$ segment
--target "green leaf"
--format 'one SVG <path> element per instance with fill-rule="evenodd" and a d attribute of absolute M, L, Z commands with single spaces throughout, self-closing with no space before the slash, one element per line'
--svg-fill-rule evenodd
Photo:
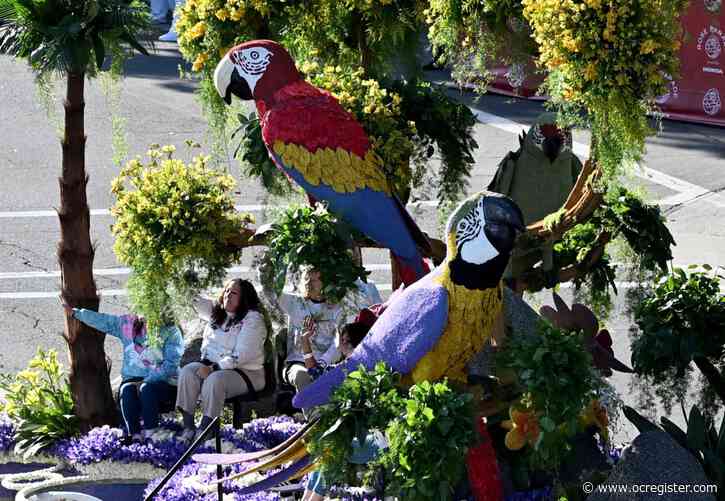
<path fill-rule="evenodd" d="M 556 424 L 551 418 L 547 416 L 543 416 L 540 420 L 541 427 L 546 431 L 549 432 L 553 432 L 556 428 Z"/>
<path fill-rule="evenodd" d="M 93 43 L 93 47 L 95 55 L 96 64 L 99 69 L 101 68 L 105 59 L 105 47 L 103 42 L 101 38 L 97 32 L 94 32 L 92 37 Z"/>
<path fill-rule="evenodd" d="M 149 54 L 147 50 L 126 30 L 120 37 L 123 41 L 127 42 L 130 46 L 143 55 L 148 56 Z"/>
<path fill-rule="evenodd" d="M 626 418 L 637 428 L 640 433 L 643 433 L 651 431 L 660 431 L 660 428 L 650 421 L 642 416 L 636 410 L 626 405 L 622 407 L 622 411 Z"/>
<path fill-rule="evenodd" d="M 687 441 L 691 448 L 697 450 L 704 450 L 706 445 L 706 426 L 704 418 L 697 407 L 693 406 L 691 409 L 688 421 L 687 437 Z"/>

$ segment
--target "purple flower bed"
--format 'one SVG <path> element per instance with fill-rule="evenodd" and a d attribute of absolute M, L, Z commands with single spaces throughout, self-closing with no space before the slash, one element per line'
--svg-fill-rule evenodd
<path fill-rule="evenodd" d="M 159 467 L 168 469 L 181 457 L 187 445 L 173 439 L 156 442 L 136 443 L 128 445 L 121 445 L 122 434 L 120 429 L 105 426 L 92 430 L 84 436 L 61 440 L 54 445 L 48 452 L 53 455 L 66 458 L 72 463 L 85 465 L 103 460 L 110 460 L 123 463 L 148 463 Z M 223 427 L 222 432 L 222 439 L 231 442 L 238 448 L 248 452 L 272 447 L 283 441 L 297 430 L 301 426 L 288 417 L 285 416 L 254 420 L 244 427 L 243 432 L 237 433 L 232 427 Z M 181 425 L 172 421 L 163 421 L 162 426 L 176 432 L 181 432 Z M 213 448 L 201 446 L 196 452 L 213 452 Z"/>
<path fill-rule="evenodd" d="M 6 416 L 0 416 L 0 453 L 3 453 L 11 451 L 15 445 L 14 435 L 15 431 L 15 426 L 10 419 Z"/>

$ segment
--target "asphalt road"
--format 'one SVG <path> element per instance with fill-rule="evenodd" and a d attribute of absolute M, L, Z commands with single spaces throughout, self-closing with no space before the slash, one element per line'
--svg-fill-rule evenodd
<path fill-rule="evenodd" d="M 0 244 L 0 372 L 12 372 L 23 368 L 39 346 L 64 351 L 61 309 L 57 301 L 58 278 L 55 248 L 60 232 L 53 211 L 59 201 L 57 177 L 60 170 L 60 149 L 57 132 L 64 88 L 61 82 L 56 88 L 55 111 L 47 117 L 26 64 L 0 56 Z M 676 240 L 675 264 L 706 263 L 725 266 L 725 129 L 664 120 L 660 134 L 649 140 L 644 166 L 628 183 L 647 189 L 651 200 L 661 202 Z M 120 116 L 125 119 L 129 155 L 143 155 L 151 143 L 174 144 L 181 153 L 186 139 L 198 140 L 207 147 L 206 124 L 194 95 L 195 82 L 178 78 L 178 67 L 183 64 L 174 44 L 158 43 L 155 55 L 130 60 L 122 87 Z M 110 228 L 113 221 L 106 211 L 115 202 L 108 188 L 120 169 L 112 161 L 111 107 L 98 82 L 87 84 L 86 99 L 87 169 L 89 174 L 88 199 L 93 215 L 90 228 L 97 248 L 95 264 L 98 287 L 102 292 L 101 310 L 113 313 L 124 311 L 127 302 L 122 290 L 128 275 L 113 255 Z M 516 133 L 543 111 L 542 103 L 489 95 L 477 101 L 466 93 L 458 95 L 478 113 L 481 123 L 475 129 L 479 146 L 471 182 L 472 192 L 486 187 L 500 159 L 518 144 Z M 230 160 L 227 170 L 239 180 L 237 204 L 253 208 L 259 223 L 264 222 L 263 206 L 274 203 L 254 180 L 242 179 L 237 164 Z M 628 320 L 623 314 L 623 301 L 619 298 L 608 324 L 615 337 L 615 350 L 621 360 L 629 361 Z M 411 207 L 411 212 L 424 230 L 439 235 L 439 223 L 430 193 L 416 193 L 421 202 Z M 384 293 L 389 287 L 389 263 L 383 251 L 365 251 L 364 262 L 374 270 L 371 276 Z M 116 374 L 120 364 L 119 343 L 110 338 L 106 344 Z M 636 399 L 628 390 L 628 377 L 617 377 L 613 382 L 629 403 Z M 247 270 L 256 251 L 250 250 L 241 258 L 242 275 L 251 279 L 255 275 Z M 576 153 L 586 156 L 587 134 L 575 133 Z M 546 294 L 531 298 L 533 305 L 550 301 Z M 616 436 L 625 439 L 632 434 L 627 427 Z M 430 73 L 430 79 L 444 81 L 444 74 Z"/>

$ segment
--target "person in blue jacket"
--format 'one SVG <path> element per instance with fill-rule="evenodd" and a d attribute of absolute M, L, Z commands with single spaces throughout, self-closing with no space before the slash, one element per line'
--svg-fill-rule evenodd
<path fill-rule="evenodd" d="M 160 402 L 174 402 L 178 377 L 179 363 L 184 349 L 182 334 L 176 325 L 167 325 L 159 329 L 158 341 L 153 343 L 149 340 L 144 319 L 135 315 L 113 315 L 99 313 L 91 310 L 74 308 L 64 305 L 69 315 L 99 331 L 117 338 L 123 343 L 124 353 L 121 371 L 122 381 L 119 393 L 122 416 L 126 434 L 134 441 L 141 441 L 154 433 L 159 424 Z M 143 419 L 143 435 L 141 425 Z"/>

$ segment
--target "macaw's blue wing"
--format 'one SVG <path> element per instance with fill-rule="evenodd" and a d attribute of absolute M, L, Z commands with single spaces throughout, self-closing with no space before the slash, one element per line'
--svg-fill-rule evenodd
<path fill-rule="evenodd" d="M 327 403 L 332 392 L 342 384 L 348 373 L 357 369 L 360 363 L 370 370 L 379 362 L 384 362 L 392 369 L 403 374 L 409 374 L 423 356 L 433 349 L 444 331 L 448 321 L 448 293 L 443 287 L 432 281 L 430 273 L 423 279 L 403 291 L 402 295 L 391 304 L 373 326 L 368 334 L 347 360 L 324 374 L 310 385 L 304 388 L 294 397 L 293 404 L 299 408 L 308 408 Z"/>
<path fill-rule="evenodd" d="M 306 177 L 292 162 L 295 157 L 288 155 L 284 158 L 270 150 L 271 157 L 296 183 L 317 200 L 326 202 L 330 211 L 382 246 L 390 249 L 403 263 L 414 271 L 414 280 L 422 277 L 426 272 L 419 248 L 428 249 L 430 244 L 397 198 L 385 191 L 375 188 L 346 185 L 350 191 L 339 191 L 318 178 L 312 179 L 308 172 Z M 411 283 L 415 280 L 405 281 Z"/>

